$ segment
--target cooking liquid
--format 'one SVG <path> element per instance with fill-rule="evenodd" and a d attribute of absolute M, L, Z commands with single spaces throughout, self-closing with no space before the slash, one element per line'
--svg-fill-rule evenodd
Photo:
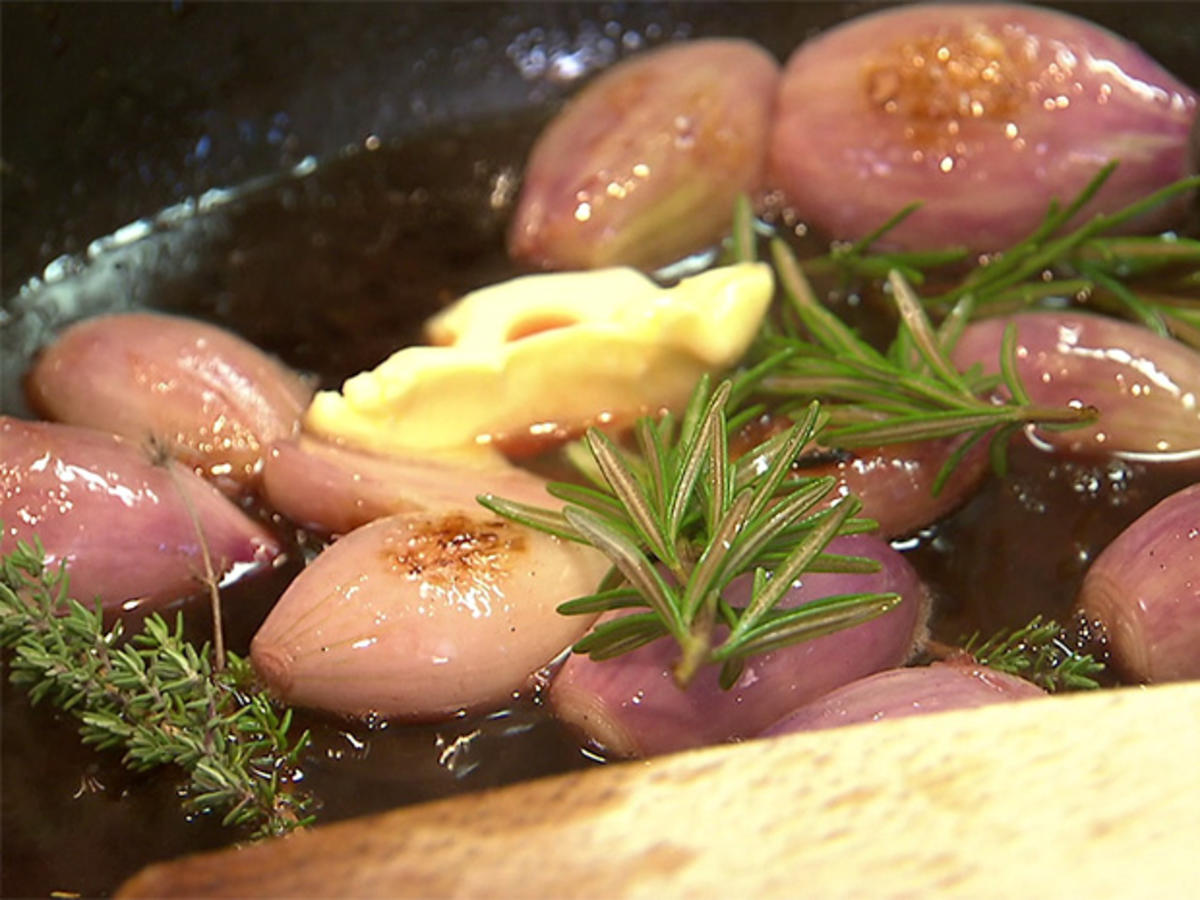
<path fill-rule="evenodd" d="M 223 323 L 329 388 L 420 337 L 420 325 L 431 313 L 464 292 L 517 274 L 503 251 L 503 227 L 516 174 L 541 114 L 477 125 L 396 146 L 365 149 L 271 184 L 230 194 L 205 211 L 167 225 L 151 222 L 146 236 L 108 250 L 63 279 L 31 285 L 9 304 L 18 317 L 3 346 L 5 411 L 23 414 L 17 383 L 36 345 L 70 319 L 118 308 L 146 306 Z M 936 593 L 934 636 L 952 644 L 972 632 L 1024 625 L 1035 613 L 1064 620 L 1088 563 L 1119 531 L 1156 501 L 1193 480 L 1179 467 L 1051 458 L 1018 438 L 1013 444 L 1009 477 L 991 480 L 952 517 L 898 544 Z M 56 890 L 103 896 L 147 863 L 230 843 L 239 837 L 206 815 L 189 822 L 179 809 L 177 772 L 128 773 L 114 752 L 98 753 L 79 744 L 74 720 L 49 708 L 32 708 L 23 692 L 5 683 L 3 690 L 2 867 L 4 896 L 44 895 Z M 312 728 L 315 741 L 302 760 L 303 785 L 320 799 L 320 823 L 595 764 L 533 698 L 524 697 L 507 710 L 430 725 L 343 721 L 309 713 L 298 713 L 294 729 Z M 276 598 L 321 543 L 266 510 L 258 510 L 288 544 L 288 563 L 276 572 L 235 585 L 223 594 L 228 646 L 242 654 Z M 179 604 L 195 640 L 209 638 L 207 600 Z M 839 311 L 878 331 L 873 303 L 840 304 Z"/>

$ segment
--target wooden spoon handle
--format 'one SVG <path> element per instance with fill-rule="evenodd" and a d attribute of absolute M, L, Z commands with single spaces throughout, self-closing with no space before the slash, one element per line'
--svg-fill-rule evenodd
<path fill-rule="evenodd" d="M 244 849 L 199 855 L 146 868 L 120 889 L 117 897 L 455 897 L 780 896 L 848 897 L 1181 896 L 1195 892 L 1194 853 L 1199 841 L 1200 682 L 1052 698 L 759 741 L 579 772 L 336 824 Z"/>

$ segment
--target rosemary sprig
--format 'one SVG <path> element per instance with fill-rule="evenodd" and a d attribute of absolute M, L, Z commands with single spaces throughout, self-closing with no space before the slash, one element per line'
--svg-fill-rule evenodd
<path fill-rule="evenodd" d="M 1140 299 L 1151 306 L 1163 320 L 1172 336 L 1194 348 L 1200 349 L 1200 270 L 1191 289 L 1194 297 L 1190 299 L 1180 296 L 1141 293 Z"/>
<path fill-rule="evenodd" d="M 819 260 L 798 261 L 784 242 L 774 238 L 770 248 L 787 301 L 780 326 L 765 328 L 758 353 L 788 354 L 788 359 L 762 383 L 765 393 L 787 398 L 781 413 L 820 398 L 831 418 L 822 440 L 830 447 L 848 448 L 963 436 L 933 482 L 938 492 L 970 446 L 988 438 L 994 467 L 1003 474 L 1008 437 L 1027 424 L 1056 429 L 1075 427 L 1095 420 L 1096 410 L 1040 407 L 1032 404 L 1017 375 L 1013 334 L 1007 335 L 1001 354 L 999 378 L 958 372 L 948 358 L 958 334 L 970 318 L 1004 312 L 1053 297 L 1088 297 L 1138 320 L 1158 333 L 1200 345 L 1200 300 L 1188 302 L 1200 279 L 1200 242 L 1168 234 L 1151 237 L 1112 237 L 1107 234 L 1142 213 L 1199 187 L 1200 176 L 1185 178 L 1112 214 L 1099 215 L 1067 234 L 1058 232 L 1089 202 L 1116 168 L 1110 163 L 1065 208 L 1052 204 L 1042 224 L 1024 241 L 977 266 L 953 290 L 922 300 L 909 283 L 920 283 L 928 270 L 964 258 L 956 247 L 934 254 L 870 254 L 870 247 L 916 208 L 907 207 L 870 235 Z M 804 274 L 833 266 L 857 277 L 886 278 L 901 321 L 895 338 L 885 354 L 876 351 L 817 300 Z M 1133 276 L 1182 270 L 1176 293 L 1166 297 L 1141 294 L 1126 283 Z M 925 310 L 945 315 L 937 330 Z M 994 389 L 1003 382 L 1009 399 L 1000 398 Z"/>
<path fill-rule="evenodd" d="M 1117 236 L 1112 234 L 1128 221 L 1200 188 L 1200 175 L 1186 177 L 1113 213 L 1098 215 L 1068 233 L 1061 230 L 1095 195 L 1118 167 L 1116 162 L 1106 165 L 1065 207 L 1053 202 L 1042 222 L 1028 237 L 1008 249 L 984 258 L 952 287 L 925 300 L 926 307 L 939 315 L 946 314 L 969 295 L 978 316 L 1010 313 L 1047 299 L 1087 299 L 1111 306 L 1124 307 L 1124 314 L 1161 326 L 1152 313 L 1129 302 L 1129 281 L 1150 276 L 1159 278 L 1181 269 L 1177 288 L 1184 293 L 1200 274 L 1200 242 L 1170 233 L 1153 236 Z M 909 284 L 920 286 L 934 278 L 944 281 L 970 257 L 966 249 L 955 246 L 920 252 L 879 251 L 874 246 L 920 206 L 912 204 L 854 243 L 835 245 L 827 255 L 804 260 L 798 265 L 809 278 L 837 274 L 845 283 L 883 280 L 897 270 Z M 1185 329 L 1175 336 L 1191 343 L 1191 332 Z M 1127 293 L 1113 292 L 1114 285 L 1124 285 Z"/>
<path fill-rule="evenodd" d="M 921 203 L 914 203 L 905 207 L 873 231 L 853 243 L 835 244 L 827 255 L 804 260 L 800 265 L 808 276 L 813 277 L 837 272 L 845 281 L 856 280 L 871 281 L 886 278 L 889 272 L 898 271 L 911 283 L 919 285 L 925 282 L 927 272 L 961 263 L 970 256 L 965 247 L 953 246 L 931 251 L 883 252 L 874 249 L 874 245 L 897 226 L 920 208 Z"/>
<path fill-rule="evenodd" d="M 884 593 L 831 597 L 782 611 L 778 605 L 795 580 L 805 571 L 876 571 L 875 561 L 825 552 L 835 536 L 873 529 L 873 522 L 855 517 L 861 504 L 852 496 L 822 507 L 835 482 L 833 478 L 791 478 L 792 462 L 812 441 L 826 419 L 816 403 L 800 414 L 792 428 L 767 440 L 735 462 L 729 455 L 728 435 L 741 417 L 727 415 L 731 397 L 745 394 L 745 384 L 726 381 L 713 390 L 703 378 L 679 423 L 673 416 L 640 419 L 635 429 L 638 453 L 625 452 L 599 430 L 590 430 L 584 440 L 603 482 L 593 490 L 556 482 L 550 491 L 568 504 L 561 512 L 540 509 L 486 494 L 477 498 L 487 509 L 530 526 L 597 547 L 612 561 L 613 570 L 596 593 L 562 604 L 560 612 L 577 615 L 630 607 L 648 610 L 598 624 L 574 649 L 598 659 L 613 657 L 668 634 L 681 649 L 673 673 L 680 686 L 687 686 L 702 665 L 720 664 L 722 685 L 733 685 L 746 657 L 854 625 L 884 613 L 901 601 L 897 594 Z M 741 577 L 749 581 L 748 600 L 731 602 L 731 584 Z"/>
<path fill-rule="evenodd" d="M 148 617 L 141 632 L 127 639 L 120 621 L 105 631 L 101 612 L 70 597 L 66 572 L 45 566 L 43 548 L 19 542 L 16 549 L 0 557 L 0 646 L 11 648 L 10 675 L 12 682 L 28 686 L 32 702 L 47 700 L 78 717 L 83 741 L 101 748 L 124 748 L 123 764 L 136 771 L 174 763 L 186 772 L 185 807 L 190 812 L 221 814 L 223 824 L 247 828 L 253 838 L 280 835 L 311 822 L 312 798 L 296 786 L 299 756 L 309 742 L 308 732 L 290 740 L 291 711 L 279 711 L 265 694 L 255 690 L 249 661 L 229 652 L 224 669 L 215 672 L 209 644 L 197 648 L 183 638 L 181 618 L 172 629 L 158 614 Z"/>
<path fill-rule="evenodd" d="M 1043 222 L 1028 238 L 974 269 L 957 287 L 925 301 L 933 309 L 947 311 L 967 294 L 973 296 L 978 314 L 1000 314 L 1046 296 L 1075 297 L 1140 274 L 1157 272 L 1168 266 L 1189 265 L 1194 268 L 1200 258 L 1200 243 L 1169 234 L 1139 238 L 1116 238 L 1108 236 L 1131 220 L 1200 187 L 1200 175 L 1184 178 L 1112 213 L 1096 215 L 1082 225 L 1062 235 L 1061 229 L 1100 189 L 1116 169 L 1116 161 L 1105 166 L 1065 208 L 1053 203 Z M 1097 274 L 1111 279 L 1109 284 L 1097 284 Z"/>
<path fill-rule="evenodd" d="M 936 331 L 920 300 L 899 271 L 891 271 L 888 281 L 901 319 L 897 336 L 887 353 L 879 353 L 818 301 L 791 250 L 777 238 L 771 245 L 775 266 L 788 302 L 783 330 L 764 336 L 759 349 L 785 357 L 761 382 L 761 391 L 784 399 L 778 411 L 786 414 L 818 398 L 831 419 L 820 440 L 828 447 L 847 448 L 922 441 L 964 435 L 964 446 L 989 438 L 996 469 L 1004 472 L 1005 450 L 1010 434 L 1028 424 L 1069 428 L 1094 420 L 1097 411 L 1089 408 L 1043 407 L 1032 403 L 1017 375 L 1014 337 L 1009 334 L 1002 349 L 1001 376 L 984 376 L 977 372 L 959 372 L 947 354 L 970 314 L 971 296 L 965 297 Z M 934 492 L 940 490 L 963 454 L 951 454 L 934 481 Z M 1003 382 L 1010 399 L 997 398 L 993 389 Z"/>
<path fill-rule="evenodd" d="M 963 650 L 974 658 L 979 664 L 1020 676 L 1039 685 L 1048 691 L 1091 689 L 1099 687 L 1096 677 L 1104 670 L 1104 665 L 1089 654 L 1082 654 L 1065 640 L 1063 628 L 1052 620 L 1043 621 L 1041 616 L 1035 616 L 1027 625 L 1011 631 L 1003 630 L 983 641 L 975 634 L 963 643 Z"/>
<path fill-rule="evenodd" d="M 916 208 L 906 208 L 861 241 L 835 248 L 827 258 L 799 262 L 782 239 L 771 240 L 772 260 L 787 301 L 778 323 L 766 322 L 736 386 L 738 403 L 756 394 L 785 399 L 777 411 L 801 421 L 786 435 L 768 442 L 769 474 L 755 497 L 737 491 L 749 485 L 731 480 L 725 408 L 733 386 L 723 385 L 710 399 L 705 385 L 698 389 L 675 444 L 672 419 L 640 421 L 635 431 L 640 456 L 631 459 L 599 432 L 590 432 L 585 443 L 592 459 L 575 461 L 594 488 L 555 484 L 550 491 L 569 505 L 561 512 L 536 509 L 484 494 L 479 502 L 498 513 L 565 538 L 589 542 L 609 555 L 615 570 L 595 594 L 563 604 L 565 614 L 643 607 L 649 611 L 601 624 L 574 648 L 600 659 L 619 655 L 668 634 L 682 649 L 674 674 L 682 686 L 707 662 L 722 663 L 722 683 L 731 684 L 745 655 L 839 627 L 837 604 L 812 604 L 793 614 L 778 614 L 775 607 L 795 576 L 816 566 L 822 549 L 858 509 L 811 512 L 830 487 L 788 480 L 793 492 L 781 499 L 782 474 L 817 436 L 824 447 L 845 448 L 957 438 L 932 486 L 936 494 L 973 446 L 987 439 L 995 470 L 1003 474 L 1008 437 L 1025 425 L 1069 429 L 1095 420 L 1098 411 L 1091 409 L 1034 405 L 1017 374 L 1015 333 L 1005 332 L 998 377 L 957 370 L 950 357 L 956 339 L 983 303 L 991 313 L 1017 296 L 1024 303 L 1055 295 L 1042 276 L 1048 265 L 1075 261 L 1073 292 L 1102 287 L 1126 299 L 1111 271 L 1154 270 L 1190 257 L 1176 242 L 1106 238 L 1103 233 L 1199 184 L 1189 178 L 1117 213 L 1099 217 L 1063 237 L 1055 235 L 1097 192 L 1114 169 L 1110 165 L 1064 209 L 1053 204 L 1044 221 L 1027 240 L 973 270 L 955 290 L 929 301 L 919 298 L 909 282 L 921 283 L 927 270 L 963 261 L 966 253 L 958 247 L 927 254 L 873 254 L 870 247 Z M 901 323 L 886 353 L 873 348 L 816 298 L 804 274 L 825 268 L 860 277 L 887 278 Z M 747 198 L 736 206 L 728 255 L 739 262 L 756 258 L 757 231 Z M 733 578 L 752 572 L 753 597 L 745 607 L 730 606 L 722 594 Z M 858 597 L 846 607 L 848 619 L 862 620 L 871 603 Z M 1165 317 L 1144 309 L 1143 318 L 1166 330 Z M 944 306 L 942 324 L 935 329 L 927 310 Z M 787 510 L 778 522 L 764 519 L 768 508 Z M 717 626 L 730 628 L 724 643 L 713 645 Z M 743 409 L 736 421 L 746 422 L 752 413 Z M 746 458 L 762 458 L 760 447 Z"/>

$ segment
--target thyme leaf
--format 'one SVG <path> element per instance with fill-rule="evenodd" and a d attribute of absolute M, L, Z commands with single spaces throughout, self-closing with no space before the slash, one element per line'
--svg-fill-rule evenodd
<path fill-rule="evenodd" d="M 1064 636 L 1064 629 L 1054 621 L 1035 616 L 1027 625 L 1014 630 L 1003 630 L 982 641 L 977 632 L 963 643 L 963 650 L 982 665 L 1023 677 L 1049 691 L 1092 689 L 1099 687 L 1096 677 L 1105 669 L 1104 664 L 1074 648 Z"/>
<path fill-rule="evenodd" d="M 209 643 L 198 648 L 184 638 L 181 616 L 173 628 L 157 614 L 148 617 L 139 633 L 127 637 L 120 620 L 106 631 L 100 609 L 71 598 L 66 572 L 46 565 L 42 546 L 18 542 L 16 548 L 0 557 L 0 646 L 12 649 L 8 665 L 13 683 L 26 686 L 33 703 L 47 701 L 78 717 L 84 743 L 123 750 L 123 764 L 137 771 L 173 764 L 187 773 L 183 804 L 188 812 L 220 814 L 223 824 L 247 829 L 253 838 L 281 835 L 312 822 L 313 798 L 297 787 L 300 755 L 310 742 L 309 733 L 289 737 L 292 715 L 256 689 L 249 660 L 227 652 L 224 669 L 217 670 Z"/>

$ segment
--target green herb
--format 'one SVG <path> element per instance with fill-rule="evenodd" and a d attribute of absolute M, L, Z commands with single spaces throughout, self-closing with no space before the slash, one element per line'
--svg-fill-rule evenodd
<path fill-rule="evenodd" d="M 1200 185 L 1200 176 L 1183 180 L 1113 214 L 1098 216 L 1066 235 L 1059 232 L 1094 196 L 1116 168 L 1110 164 L 1065 208 L 1053 204 L 1043 222 L 1024 242 L 980 262 L 954 289 L 922 300 L 913 289 L 932 271 L 965 261 L 962 247 L 924 253 L 874 253 L 871 247 L 917 208 L 907 207 L 871 234 L 818 259 L 799 262 L 782 239 L 770 240 L 772 260 L 786 299 L 777 321 L 767 322 L 738 379 L 710 394 L 706 382 L 697 389 L 677 435 L 674 421 L 643 419 L 636 426 L 638 454 L 627 454 L 596 430 L 584 442 L 591 457 L 573 460 L 593 487 L 554 484 L 550 492 L 568 505 L 558 513 L 483 495 L 479 502 L 500 514 L 561 537 L 592 544 L 607 554 L 615 568 L 597 593 L 562 605 L 564 613 L 593 613 L 626 607 L 646 609 L 600 625 L 574 647 L 598 659 L 613 657 L 669 634 L 681 647 L 674 677 L 685 686 L 702 664 L 721 663 L 721 684 L 732 685 L 746 656 L 845 627 L 887 611 L 890 595 L 833 599 L 782 614 L 775 607 L 796 576 L 830 563 L 823 549 L 835 535 L 860 528 L 855 497 L 829 509 L 818 506 L 832 488 L 832 480 L 785 477 L 805 447 L 849 448 L 956 438 L 933 484 L 935 494 L 974 445 L 988 440 L 994 468 L 1003 474 L 1009 437 L 1029 424 L 1059 430 L 1095 421 L 1096 409 L 1034 405 L 1017 374 L 1015 332 L 1006 330 L 996 376 L 956 369 L 949 354 L 968 321 L 1044 299 L 1104 292 L 1158 331 L 1200 331 L 1200 315 L 1177 307 L 1167 312 L 1129 291 L 1121 281 L 1132 273 L 1156 273 L 1200 260 L 1200 243 L 1174 238 L 1114 238 L 1109 233 L 1144 212 Z M 816 298 L 804 273 L 832 272 L 847 278 L 886 279 L 899 315 L 899 330 L 886 352 L 871 346 Z M 744 403 L 755 396 L 781 401 L 772 410 L 797 421 L 790 431 L 766 442 L 743 459 L 766 461 L 758 471 L 728 457 L 730 430 L 764 410 Z M 753 261 L 761 228 L 756 226 L 748 199 L 737 202 L 726 259 Z M 753 577 L 753 596 L 743 608 L 730 604 L 723 595 L 733 578 Z M 1082 671 L 1065 664 L 1060 678 Z M 943 316 L 936 328 L 929 312 Z"/>
<path fill-rule="evenodd" d="M 1046 299 L 1086 300 L 1119 310 L 1164 332 L 1171 323 L 1143 299 L 1140 309 L 1128 281 L 1149 276 L 1164 280 L 1169 293 L 1191 294 L 1193 307 L 1200 303 L 1194 292 L 1200 264 L 1200 242 L 1168 233 L 1155 236 L 1114 236 L 1129 221 L 1200 188 L 1200 175 L 1186 177 L 1113 213 L 1095 216 L 1067 233 L 1062 229 L 1092 199 L 1117 168 L 1115 161 L 1104 167 L 1065 208 L 1053 202 L 1042 222 L 1027 238 L 1000 253 L 986 255 L 956 286 L 925 299 L 926 306 L 938 314 L 947 314 L 960 302 L 970 296 L 976 316 L 1006 314 Z M 881 280 L 896 270 L 912 285 L 921 285 L 939 275 L 941 280 L 970 257 L 961 246 L 921 252 L 875 251 L 874 245 L 920 206 L 913 204 L 855 243 L 835 245 L 828 255 L 802 261 L 801 267 L 809 277 L 837 273 L 845 282 Z M 1176 336 L 1193 344 L 1191 332 L 1182 331 Z"/>
<path fill-rule="evenodd" d="M 198 649 L 183 638 L 181 618 L 172 630 L 160 616 L 149 616 L 141 632 L 126 640 L 120 621 L 105 631 L 101 612 L 70 598 L 66 573 L 45 566 L 43 549 L 20 542 L 14 551 L 0 557 L 0 646 L 13 648 L 9 666 L 13 683 L 26 685 L 34 703 L 47 700 L 80 719 L 83 742 L 102 748 L 123 748 L 125 766 L 138 771 L 172 763 L 186 772 L 185 807 L 192 812 L 221 814 L 223 824 L 246 827 L 255 838 L 283 834 L 311 822 L 312 798 L 298 788 L 298 758 L 310 740 L 307 732 L 292 741 L 288 736 L 292 713 L 278 711 L 267 696 L 255 689 L 249 661 L 229 652 L 224 670 L 215 672 L 208 643 Z"/>
<path fill-rule="evenodd" d="M 930 251 L 904 252 L 881 252 L 874 250 L 874 244 L 920 208 L 921 203 L 913 203 L 901 210 L 871 233 L 850 244 L 835 244 L 828 255 L 804 260 L 801 265 L 806 275 L 815 276 L 836 273 L 845 281 L 872 281 L 886 278 L 891 271 L 899 271 L 910 283 L 923 284 L 928 272 L 961 263 L 970 256 L 966 248 L 956 246 Z"/>
<path fill-rule="evenodd" d="M 1200 244 L 1168 235 L 1137 239 L 1104 237 L 1139 216 L 1199 187 L 1200 175 L 1182 179 L 1111 214 L 1097 215 L 1081 226 L 1061 236 L 1058 232 L 1096 194 L 1118 165 L 1114 162 L 1106 166 L 1069 205 L 1061 209 L 1053 203 L 1043 223 L 1029 238 L 975 269 L 958 287 L 929 301 L 936 308 L 947 309 L 967 294 L 974 296 L 977 310 L 991 314 L 1005 312 L 1046 296 L 1077 296 L 1097 288 L 1097 274 L 1120 281 L 1135 273 L 1155 272 L 1163 267 L 1197 262 Z"/>
<path fill-rule="evenodd" d="M 890 272 L 889 283 L 901 319 L 897 336 L 887 353 L 878 352 L 818 301 L 788 246 L 776 238 L 771 244 L 776 270 L 788 301 L 781 330 L 772 331 L 760 343 L 760 351 L 782 359 L 761 382 L 761 391 L 783 399 L 776 411 L 786 414 L 818 398 L 831 418 L 820 439 L 827 447 L 848 448 L 912 442 L 966 436 L 940 470 L 933 484 L 937 493 L 968 449 L 980 440 L 989 439 L 996 471 L 1005 470 L 1005 450 L 1012 432 L 1029 424 L 1052 427 L 1074 427 L 1094 420 L 1097 412 L 1092 408 L 1048 407 L 1032 404 L 1016 373 L 1014 334 L 1007 333 L 1001 355 L 1001 376 L 985 376 L 977 371 L 959 372 L 947 356 L 960 328 L 970 316 L 970 298 L 966 298 L 936 331 L 918 297 L 898 270 Z M 1003 382 L 1010 399 L 998 398 L 994 389 Z"/>
<path fill-rule="evenodd" d="M 1139 295 L 1140 299 L 1151 306 L 1162 320 L 1172 336 L 1194 348 L 1200 349 L 1200 272 L 1198 272 L 1194 284 L 1187 287 L 1195 296 L 1190 299 L 1184 296 L 1153 293 Z"/>
<path fill-rule="evenodd" d="M 1110 164 L 1064 209 L 1053 204 L 1041 225 L 1026 240 L 978 265 L 953 290 L 922 300 L 912 288 L 931 270 L 966 258 L 959 247 L 924 254 L 872 253 L 871 246 L 916 209 L 911 205 L 855 244 L 838 246 L 826 257 L 800 262 L 778 237 L 769 246 L 786 301 L 777 325 L 767 325 L 756 349 L 759 358 L 785 357 L 761 383 L 762 393 L 783 399 L 776 411 L 785 415 L 818 398 L 831 418 L 820 439 L 826 446 L 837 449 L 958 438 L 932 485 L 936 494 L 973 445 L 989 440 L 994 469 L 1003 474 L 1011 434 L 1029 425 L 1055 429 L 1078 427 L 1096 419 L 1096 409 L 1033 405 L 1017 374 L 1014 333 L 1006 333 L 997 376 L 958 371 L 948 357 L 963 326 L 981 314 L 993 314 L 1053 296 L 1095 295 L 1096 302 L 1112 302 L 1159 333 L 1200 341 L 1200 312 L 1176 296 L 1175 302 L 1141 296 L 1121 281 L 1133 275 L 1192 268 L 1179 283 L 1195 280 L 1200 244 L 1168 234 L 1148 239 L 1104 236 L 1136 216 L 1200 185 L 1200 177 L 1187 178 L 1115 213 L 1099 216 L 1062 237 L 1057 233 L 1095 195 L 1116 167 Z M 885 278 L 900 317 L 896 336 L 886 352 L 877 351 L 816 298 L 805 274 L 831 270 L 858 278 Z M 936 329 L 926 310 L 939 310 L 945 317 Z M 734 233 L 748 233 L 746 225 L 735 220 Z M 749 216 L 748 205 L 741 205 L 735 216 Z M 1003 384 L 1007 400 L 995 390 Z M 743 238 L 739 257 L 746 258 Z"/>
<path fill-rule="evenodd" d="M 874 618 L 901 602 L 897 594 L 881 593 L 827 597 L 790 610 L 777 607 L 796 579 L 806 571 L 877 571 L 875 561 L 824 552 L 834 536 L 874 529 L 873 521 L 855 518 L 861 504 L 853 496 L 822 506 L 836 482 L 832 477 L 792 478 L 791 465 L 823 425 L 824 416 L 813 403 L 789 430 L 768 439 L 735 462 L 729 455 L 728 436 L 745 416 L 726 416 L 732 399 L 741 397 L 762 372 L 754 371 L 738 382 L 723 382 L 713 391 L 705 378 L 693 394 L 682 420 L 641 418 L 635 428 L 638 453 L 624 452 L 600 431 L 590 430 L 584 441 L 601 476 L 594 488 L 553 482 L 548 490 L 567 504 L 561 512 L 541 509 L 484 494 L 478 500 L 489 509 L 535 528 L 595 546 L 610 558 L 614 568 L 595 594 L 567 602 L 558 609 L 565 614 L 589 614 L 623 608 L 647 609 L 597 625 L 574 649 L 600 660 L 624 653 L 669 634 L 681 649 L 673 672 L 678 685 L 687 686 L 701 665 L 721 664 L 721 685 L 732 686 L 748 656 L 830 633 Z M 747 600 L 742 606 L 728 599 L 730 584 L 740 576 L 751 580 Z"/>
<path fill-rule="evenodd" d="M 1089 654 L 1082 654 L 1070 645 L 1063 628 L 1052 620 L 1043 621 L 1039 615 L 1023 627 L 1012 631 L 1004 630 L 981 642 L 977 633 L 963 644 L 963 649 L 980 664 L 1023 677 L 1049 691 L 1091 689 L 1099 687 L 1096 678 L 1105 668 Z"/>

